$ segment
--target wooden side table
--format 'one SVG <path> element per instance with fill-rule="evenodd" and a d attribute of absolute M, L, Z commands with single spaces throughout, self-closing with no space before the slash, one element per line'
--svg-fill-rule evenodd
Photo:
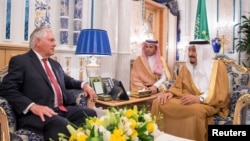
<path fill-rule="evenodd" d="M 158 94 L 153 94 L 153 95 L 146 97 L 139 98 L 133 97 L 131 97 L 130 95 L 129 100 L 121 100 L 105 101 L 97 100 L 96 103 L 97 106 L 100 106 L 104 108 L 110 107 L 114 107 L 127 106 L 137 104 L 147 104 L 148 101 L 151 101 L 157 97 L 157 95 L 160 95 Z"/>

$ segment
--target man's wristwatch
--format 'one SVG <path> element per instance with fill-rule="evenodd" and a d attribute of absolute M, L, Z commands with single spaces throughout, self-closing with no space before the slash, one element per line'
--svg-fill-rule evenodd
<path fill-rule="evenodd" d="M 200 103 L 204 103 L 204 97 L 200 96 L 199 97 Z"/>

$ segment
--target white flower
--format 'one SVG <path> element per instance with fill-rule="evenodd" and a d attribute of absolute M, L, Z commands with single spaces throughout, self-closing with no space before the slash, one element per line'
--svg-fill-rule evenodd
<path fill-rule="evenodd" d="M 147 121 L 151 121 L 152 119 L 152 117 L 150 113 L 146 114 L 144 114 L 144 119 Z"/>
<path fill-rule="evenodd" d="M 121 121 L 118 125 L 118 127 L 124 131 L 127 136 L 130 136 L 132 133 L 132 131 L 130 127 L 131 123 L 128 121 L 127 117 L 121 117 L 120 121 L 121 119 Z"/>
<path fill-rule="evenodd" d="M 85 131 L 87 135 L 90 135 L 90 131 L 91 133 L 90 129 L 86 129 Z"/>
<path fill-rule="evenodd" d="M 132 140 L 135 141 L 139 141 L 139 139 L 140 138 L 136 137 Z"/>
<path fill-rule="evenodd" d="M 105 141 L 109 141 L 110 139 L 110 135 L 111 135 L 110 131 L 107 130 L 103 132 L 103 140 Z"/>
<path fill-rule="evenodd" d="M 154 130 L 152 134 L 154 137 L 155 138 L 156 138 L 162 134 L 164 132 L 161 132 L 158 128 L 157 124 L 154 125 Z"/>
<path fill-rule="evenodd" d="M 101 126 L 98 127 L 98 128 L 101 133 L 104 133 L 108 131 L 105 127 Z"/>

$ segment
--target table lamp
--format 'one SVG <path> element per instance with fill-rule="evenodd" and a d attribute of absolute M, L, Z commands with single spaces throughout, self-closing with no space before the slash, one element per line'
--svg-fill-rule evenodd
<path fill-rule="evenodd" d="M 84 29 L 82 30 L 81 31 L 78 40 L 76 49 L 75 53 L 76 55 L 89 56 L 89 58 L 88 63 L 86 67 L 87 71 L 87 76 L 90 77 L 95 77 L 100 76 L 100 66 L 97 62 L 97 58 L 94 56 L 111 56 L 111 52 L 109 40 L 108 36 L 107 31 L 100 29 Z"/>

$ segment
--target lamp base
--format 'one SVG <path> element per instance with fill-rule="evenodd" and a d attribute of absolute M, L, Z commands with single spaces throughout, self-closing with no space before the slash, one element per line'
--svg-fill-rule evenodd
<path fill-rule="evenodd" d="M 89 60 L 88 58 L 89 62 L 88 66 L 99 66 L 99 64 L 97 64 L 98 59 L 94 56 L 90 56 Z"/>
<path fill-rule="evenodd" d="M 100 66 L 98 63 L 97 65 L 97 61 L 98 59 L 96 57 L 92 56 L 88 59 L 89 63 L 88 65 L 87 63 L 86 69 L 88 78 L 89 77 L 97 77 L 101 76 L 100 73 L 101 75 Z"/>
<path fill-rule="evenodd" d="M 102 75 L 100 75 L 101 73 L 100 69 L 101 71 L 100 66 L 94 66 L 88 65 L 86 66 L 87 76 L 90 77 L 98 77 Z"/>

